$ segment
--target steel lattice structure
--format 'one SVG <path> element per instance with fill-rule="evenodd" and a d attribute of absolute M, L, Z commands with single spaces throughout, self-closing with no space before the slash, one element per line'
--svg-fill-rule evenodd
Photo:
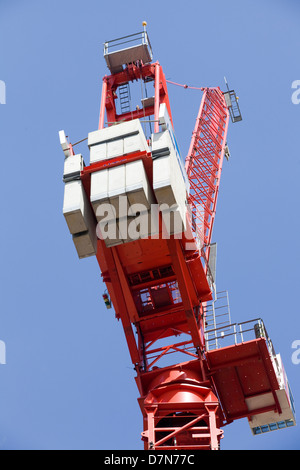
<path fill-rule="evenodd" d="M 190 184 L 190 189 L 189 202 L 191 205 L 197 235 L 200 241 L 202 251 L 205 261 L 209 259 L 209 248 L 211 241 L 214 220 L 216 212 L 216 207 L 227 135 L 229 119 L 229 113 L 223 93 L 217 88 L 205 88 L 190 146 L 189 152 L 186 161 L 186 170 Z"/>

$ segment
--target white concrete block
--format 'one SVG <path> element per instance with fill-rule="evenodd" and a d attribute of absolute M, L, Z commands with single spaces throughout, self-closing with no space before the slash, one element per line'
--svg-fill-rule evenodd
<path fill-rule="evenodd" d="M 107 158 L 107 144 L 105 143 L 100 143 L 91 147 L 90 148 L 90 164 L 96 163 L 96 162 L 104 160 Z"/>
<path fill-rule="evenodd" d="M 107 151 L 106 158 L 108 159 L 123 155 L 124 153 L 124 143 L 123 139 L 118 139 L 116 140 L 108 141 L 106 145 L 107 145 Z"/>
<path fill-rule="evenodd" d="M 172 172 L 177 174 L 184 180 L 185 184 L 185 191 L 189 194 L 189 183 L 185 169 L 182 162 L 176 141 L 174 134 L 171 130 L 166 130 L 160 133 L 152 134 L 152 156 L 155 161 L 169 152 L 172 162 Z M 173 160 L 178 162 L 177 164 L 173 164 Z"/>
<path fill-rule="evenodd" d="M 124 138 L 124 154 L 128 154 L 141 151 L 145 151 L 149 152 L 149 148 L 143 131 L 140 128 L 138 134 L 125 137 Z"/>
<path fill-rule="evenodd" d="M 80 173 L 83 169 L 84 165 L 83 158 L 81 154 L 77 154 L 75 155 L 71 155 L 66 157 L 64 163 L 64 179 L 66 179 L 70 178 L 75 175 L 80 175 Z"/>
<path fill-rule="evenodd" d="M 182 169 L 179 162 L 168 130 L 158 134 L 153 134 L 152 148 L 153 162 L 153 188 L 158 204 L 164 206 L 165 216 L 166 220 L 170 219 L 168 226 L 171 234 L 178 234 L 181 226 L 184 231 L 186 224 L 186 205 L 187 191 L 185 181 L 182 173 Z M 178 206 L 177 211 L 173 211 L 174 206 Z"/>
<path fill-rule="evenodd" d="M 110 202 L 115 208 L 117 217 L 118 218 L 120 214 L 119 207 L 119 200 L 120 196 L 126 197 L 126 178 L 125 165 L 120 165 L 109 169 L 108 182 L 108 194 Z M 124 216 L 124 213 L 121 209 L 121 216 Z"/>
<path fill-rule="evenodd" d="M 166 156 L 163 156 L 153 161 L 153 189 L 157 199 L 158 203 L 166 203 L 170 205 L 177 204 L 182 204 L 186 199 L 186 187 L 176 160 L 170 155 Z"/>
<path fill-rule="evenodd" d="M 94 230 L 96 224 L 93 213 L 81 181 L 78 180 L 68 182 L 65 184 L 63 208 L 63 213 L 71 234 L 74 234 L 86 231 Z"/>
<path fill-rule="evenodd" d="M 107 142 L 111 140 L 127 137 L 135 133 L 139 133 L 144 134 L 141 124 L 139 119 L 129 121 L 120 123 L 106 127 L 102 129 L 94 131 L 88 134 L 88 146 L 97 144 L 101 142 Z"/>
<path fill-rule="evenodd" d="M 150 205 L 154 203 L 152 193 L 144 167 L 142 159 L 136 161 L 130 162 L 125 165 L 125 170 L 126 192 L 128 200 L 130 206 L 134 204 L 143 204 L 146 210 L 150 209 Z M 130 208 L 129 213 L 130 215 Z"/>
<path fill-rule="evenodd" d="M 99 171 L 91 173 L 91 181 L 90 200 L 94 210 L 94 212 L 98 221 L 103 217 L 103 215 L 99 209 L 98 215 L 97 212 L 100 205 L 108 204 L 110 203 L 108 193 L 108 169 L 104 169 Z"/>
<path fill-rule="evenodd" d="M 131 121 L 121 123 L 92 132 L 88 134 L 88 145 L 90 149 L 90 164 L 99 161 L 139 151 L 145 151 L 149 152 L 149 148 L 140 121 L 136 119 Z"/>

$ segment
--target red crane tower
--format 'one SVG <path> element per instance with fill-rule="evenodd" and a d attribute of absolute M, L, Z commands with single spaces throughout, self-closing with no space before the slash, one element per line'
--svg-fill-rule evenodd
<path fill-rule="evenodd" d="M 91 163 L 86 167 L 82 155 L 75 153 L 64 132 L 60 130 L 60 141 L 65 154 L 64 175 L 65 190 L 63 212 L 79 257 L 96 256 L 106 288 L 103 298 L 108 309 L 114 307 L 116 318 L 122 322 L 129 351 L 136 374 L 136 382 L 140 396 L 138 400 L 143 417 L 142 437 L 145 449 L 219 449 L 224 426 L 239 418 L 247 417 L 254 435 L 295 425 L 293 401 L 280 356 L 275 352 L 262 320 L 256 319 L 238 324 L 231 322 L 227 293 L 216 293 L 215 276 L 216 245 L 211 241 L 224 154 L 228 158 L 227 131 L 230 118 L 234 122 L 242 120 L 234 90 L 222 91 L 218 88 L 202 88 L 203 95 L 185 166 L 182 162 L 174 130 L 166 80 L 161 65 L 152 61 L 152 52 L 145 24 L 142 32 L 104 43 L 104 56 L 111 75 L 104 76 L 98 129 L 87 135 Z M 133 110 L 131 88 L 135 83 L 140 83 L 141 101 Z"/>

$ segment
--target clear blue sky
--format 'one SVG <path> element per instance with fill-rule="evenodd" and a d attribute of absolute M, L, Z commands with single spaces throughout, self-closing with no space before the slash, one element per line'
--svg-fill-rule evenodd
<path fill-rule="evenodd" d="M 64 129 L 74 143 L 97 128 L 98 122 L 102 76 L 108 72 L 101 52 L 103 41 L 140 31 L 142 22 L 146 20 L 155 60 L 159 60 L 168 79 L 193 86 L 224 86 L 224 74 L 239 96 L 244 121 L 229 127 L 228 141 L 232 157 L 224 165 L 213 240 L 218 242 L 217 286 L 229 290 L 232 321 L 243 321 L 260 316 L 264 320 L 277 352 L 281 353 L 298 410 L 300 406 L 299 374 L 300 366 L 292 363 L 292 342 L 300 338 L 299 291 L 299 179 L 300 165 L 299 140 L 300 106 L 292 103 L 292 81 L 300 79 L 299 58 L 299 29 L 300 7 L 298 0 L 157 1 L 145 2 L 138 0 L 106 2 L 99 0 L 74 1 L 0 0 L 0 79 L 6 83 L 6 105 L 0 105 L 1 200 L 0 339 L 6 343 L 7 365 L 0 365 L 0 449 L 141 449 L 142 418 L 137 402 L 138 392 L 121 325 L 102 302 L 103 287 L 98 266 L 94 258 L 78 260 L 62 214 L 63 190 L 63 154 L 58 141 L 58 130 Z M 300 426 L 253 438 L 246 419 L 225 427 L 222 449 L 300 449 Z M 184 158 L 187 152 L 201 98 L 201 92 L 170 86 L 169 90 L 177 138 Z M 80 151 L 88 157 L 87 148 L 84 144 Z"/>

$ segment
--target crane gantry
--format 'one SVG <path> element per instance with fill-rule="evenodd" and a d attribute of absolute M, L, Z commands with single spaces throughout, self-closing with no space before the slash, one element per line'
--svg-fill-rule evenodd
<path fill-rule="evenodd" d="M 224 426 L 237 419 L 246 417 L 254 434 L 295 425 L 292 397 L 280 356 L 276 355 L 262 319 L 236 324 L 229 319 L 220 326 L 217 321 L 216 304 L 220 299 L 216 291 L 214 269 L 215 245 L 211 242 L 224 155 L 228 155 L 227 134 L 229 121 L 239 121 L 241 117 L 235 92 L 229 88 L 223 93 L 219 87 L 202 89 L 203 94 L 185 166 L 182 161 L 175 134 L 166 78 L 159 62 L 153 62 L 150 42 L 145 25 L 142 32 L 104 43 L 104 55 L 110 74 L 103 77 L 98 129 L 88 134 L 90 164 L 86 166 L 80 153 L 76 155 L 64 132 L 60 130 L 60 141 L 65 155 L 64 176 L 65 187 L 63 212 L 79 257 L 96 256 L 105 286 L 104 300 L 108 308 L 114 307 L 116 318 L 121 321 L 130 355 L 136 374 L 136 383 L 140 395 L 138 400 L 143 418 L 142 438 L 145 449 L 219 449 Z M 129 86 L 141 82 L 142 97 L 139 104 L 133 109 Z M 249 333 L 254 337 L 245 340 Z"/>

